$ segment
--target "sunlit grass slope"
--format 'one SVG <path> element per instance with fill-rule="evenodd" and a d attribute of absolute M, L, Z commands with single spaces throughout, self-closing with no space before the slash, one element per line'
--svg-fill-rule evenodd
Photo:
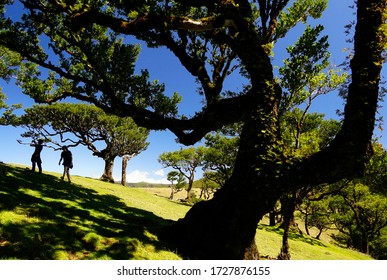
<path fill-rule="evenodd" d="M 90 179 L 73 176 L 71 184 L 61 181 L 58 174 L 42 174 L 32 173 L 25 168 L 0 165 L 0 258 L 5 259 L 13 258 L 20 259 L 179 259 L 179 256 L 166 250 L 155 234 L 160 227 L 169 222 L 165 219 L 175 220 L 183 216 L 189 208 L 187 207 L 150 194 L 140 189 L 129 188 Z"/>
<path fill-rule="evenodd" d="M 165 188 L 165 194 L 158 189 L 130 188 L 93 179 L 73 176 L 71 184 L 60 180 L 60 174 L 53 173 L 39 174 L 30 172 L 26 167 L 0 164 L 0 259 L 164 259 L 181 259 L 178 255 L 166 249 L 166 245 L 159 241 L 157 234 L 160 228 L 184 216 L 190 207 L 174 201 L 168 200 L 169 190 Z M 290 241 L 292 259 L 367 259 L 367 256 L 299 235 L 293 235 Z M 260 225 L 257 232 L 257 241 L 261 255 L 275 258 L 278 254 L 281 242 L 281 236 L 278 229 Z"/>
<path fill-rule="evenodd" d="M 371 260 L 372 258 L 368 255 L 352 250 L 340 247 L 308 236 L 304 234 L 294 233 L 290 233 L 289 244 L 289 248 L 292 260 Z M 279 226 L 272 227 L 265 225 L 259 225 L 257 232 L 256 239 L 261 256 L 268 258 L 276 258 L 279 254 L 282 242 L 282 236 L 283 230 L 277 227 Z"/>

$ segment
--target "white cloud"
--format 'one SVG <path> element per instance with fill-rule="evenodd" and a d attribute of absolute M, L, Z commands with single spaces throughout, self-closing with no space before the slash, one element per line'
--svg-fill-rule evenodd
<path fill-rule="evenodd" d="M 149 177 L 150 176 L 149 172 L 137 170 L 135 170 L 127 174 L 127 176 L 126 181 L 132 183 L 142 182 L 155 183 L 167 184 L 170 182 L 165 178 L 157 179 Z M 161 170 L 154 172 L 154 175 L 161 176 L 163 176 L 164 173 L 162 172 L 158 172 Z"/>
<path fill-rule="evenodd" d="M 160 169 L 156 171 L 155 170 L 154 175 L 160 176 L 164 176 L 164 170 L 162 169 Z"/>

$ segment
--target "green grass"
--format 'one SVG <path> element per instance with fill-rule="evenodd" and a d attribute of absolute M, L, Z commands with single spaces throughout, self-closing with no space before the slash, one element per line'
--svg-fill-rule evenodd
<path fill-rule="evenodd" d="M 53 173 L 39 174 L 30 172 L 25 166 L 15 166 L 0 164 L 0 259 L 150 259 L 154 260 L 181 259 L 177 254 L 166 249 L 167 247 L 158 239 L 157 234 L 160 228 L 184 216 L 190 207 L 177 202 L 168 200 L 169 188 L 130 188 L 93 179 L 73 176 L 71 184 L 60 180 L 60 174 Z M 291 259 L 370 259 L 368 256 L 324 242 L 296 234 L 292 234 L 290 242 Z M 278 254 L 281 242 L 281 232 L 278 228 L 262 225 L 258 227 L 256 239 L 261 255 L 274 259 Z"/>
<path fill-rule="evenodd" d="M 368 255 L 352 250 L 340 247 L 311 237 L 304 234 L 294 233 L 290 233 L 289 240 L 289 248 L 292 261 L 293 260 L 371 260 L 372 258 Z M 276 258 L 279 254 L 282 242 L 283 229 L 277 227 L 273 227 L 261 224 L 258 227 L 256 238 L 260 255 L 266 258 Z"/>
<path fill-rule="evenodd" d="M 12 167 L 5 165 L 0 165 L 0 258 L 5 259 L 179 259 L 178 255 L 168 251 L 162 243 L 158 241 L 156 233 L 158 229 L 173 220 L 183 217 L 189 208 L 184 206 L 150 194 L 144 190 L 129 188 L 102 182 L 97 180 L 73 176 L 71 184 L 60 180 L 59 174 L 41 174 L 33 173 L 22 167 Z"/>

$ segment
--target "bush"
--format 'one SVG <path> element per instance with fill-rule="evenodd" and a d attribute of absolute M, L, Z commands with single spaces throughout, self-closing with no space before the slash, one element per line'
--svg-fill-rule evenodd
<path fill-rule="evenodd" d="M 387 230 L 384 230 L 381 236 L 370 244 L 370 255 L 374 258 L 380 260 L 387 260 Z"/>

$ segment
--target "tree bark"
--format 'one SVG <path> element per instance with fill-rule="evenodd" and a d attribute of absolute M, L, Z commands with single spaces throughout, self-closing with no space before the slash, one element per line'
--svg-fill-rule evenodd
<path fill-rule="evenodd" d="M 276 224 L 276 218 L 277 214 L 273 211 L 272 210 L 269 214 L 269 226 L 275 226 Z"/>
<path fill-rule="evenodd" d="M 188 180 L 188 185 L 186 191 L 187 195 L 186 199 L 187 201 L 191 201 L 192 199 L 192 191 L 191 193 L 192 189 L 194 180 L 194 172 L 192 172 L 189 177 Z"/>
<path fill-rule="evenodd" d="M 367 254 L 369 254 L 369 243 L 368 239 L 367 234 L 363 234 L 362 239 L 362 253 Z"/>
<path fill-rule="evenodd" d="M 122 186 L 126 186 L 126 171 L 129 158 L 128 156 L 124 156 L 122 157 L 122 161 L 121 178 L 121 184 Z"/>
<path fill-rule="evenodd" d="M 309 224 L 309 218 L 308 220 L 309 215 L 307 211 L 305 214 L 305 224 L 304 228 L 307 235 L 310 236 L 309 227 L 308 222 Z"/>
<path fill-rule="evenodd" d="M 133 158 L 136 154 L 137 153 L 132 153 L 134 154 L 127 155 L 123 155 L 122 158 L 121 179 L 121 185 L 126 186 L 126 171 L 128 163 L 129 160 Z M 114 162 L 114 159 L 113 160 Z"/>
<path fill-rule="evenodd" d="M 315 238 L 318 240 L 319 240 L 321 235 L 323 231 L 323 229 L 321 228 L 319 228 L 319 233 L 317 234 Z"/>
<path fill-rule="evenodd" d="M 291 227 L 295 226 L 294 215 L 295 210 L 296 206 L 296 198 L 297 194 L 298 193 L 294 192 L 293 193 L 288 195 L 289 196 L 281 198 L 283 217 L 283 222 L 282 226 L 284 230 L 281 249 L 278 259 L 285 260 L 290 260 L 291 257 L 289 249 L 289 245 L 288 241 L 290 229 Z"/>
<path fill-rule="evenodd" d="M 100 180 L 105 181 L 112 183 L 114 183 L 115 182 L 113 176 L 114 158 L 108 158 L 104 159 L 105 164 L 104 171 L 100 179 Z"/>
<path fill-rule="evenodd" d="M 171 192 L 169 198 L 171 200 L 173 200 L 174 196 L 174 191 L 175 193 L 174 189 L 174 185 L 172 185 L 174 184 L 170 185 Z"/>

